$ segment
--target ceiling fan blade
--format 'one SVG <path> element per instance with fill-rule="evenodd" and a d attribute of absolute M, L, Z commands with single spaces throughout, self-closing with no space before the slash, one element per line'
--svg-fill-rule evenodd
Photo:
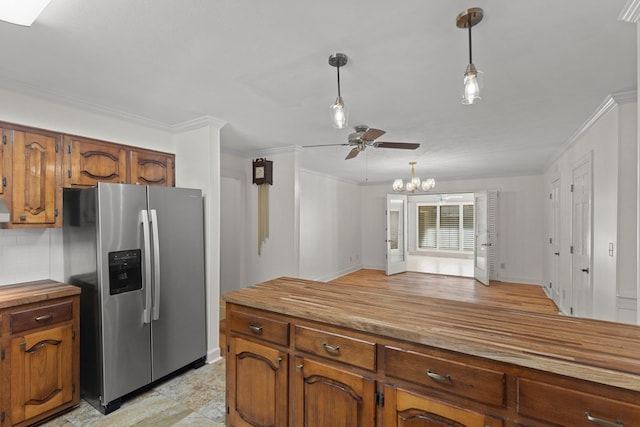
<path fill-rule="evenodd" d="M 402 149 L 416 149 L 421 145 L 418 143 L 410 143 L 390 142 L 376 142 L 374 143 L 375 147 L 387 148 Z"/>
<path fill-rule="evenodd" d="M 319 147 L 338 146 L 347 146 L 351 144 L 345 143 L 340 143 L 338 144 L 324 144 L 312 145 L 308 145 L 302 146 L 302 148 L 315 147 Z"/>
<path fill-rule="evenodd" d="M 356 147 L 352 149 L 346 157 L 345 160 L 351 159 L 355 157 L 359 154 L 360 150 L 358 147 Z"/>
<path fill-rule="evenodd" d="M 381 136 L 386 133 L 385 131 L 377 129 L 369 128 L 361 135 L 361 139 L 365 141 L 373 141 Z"/>

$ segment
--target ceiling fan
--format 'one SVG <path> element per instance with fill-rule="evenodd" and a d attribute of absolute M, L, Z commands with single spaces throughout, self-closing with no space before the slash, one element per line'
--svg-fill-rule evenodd
<path fill-rule="evenodd" d="M 354 158 L 362 151 L 369 146 L 376 148 L 410 149 L 416 149 L 421 145 L 417 143 L 385 142 L 375 140 L 387 132 L 379 129 L 370 128 L 365 125 L 359 125 L 354 127 L 355 131 L 348 136 L 348 142 L 340 144 L 308 145 L 303 147 L 338 146 L 353 146 L 353 148 L 348 154 L 345 159 L 346 160 Z"/>

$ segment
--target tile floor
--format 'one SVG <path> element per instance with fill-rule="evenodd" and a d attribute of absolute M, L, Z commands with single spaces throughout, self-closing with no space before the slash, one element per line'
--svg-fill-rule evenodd
<path fill-rule="evenodd" d="M 167 380 L 142 393 L 124 401 L 121 408 L 105 416 L 83 400 L 76 408 L 42 425 L 48 427 L 126 427 L 130 426 L 151 427 L 190 426 L 224 427 L 225 403 L 225 389 L 224 360 L 195 369 L 189 369 L 180 375 Z"/>

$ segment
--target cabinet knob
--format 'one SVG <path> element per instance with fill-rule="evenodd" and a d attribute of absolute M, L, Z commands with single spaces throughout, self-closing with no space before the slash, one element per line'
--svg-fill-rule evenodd
<path fill-rule="evenodd" d="M 296 366 L 296 370 L 297 372 L 301 372 L 303 368 L 303 365 L 301 364 L 297 365 Z"/>
<path fill-rule="evenodd" d="M 280 365 L 282 361 L 282 358 L 279 357 L 275 359 L 275 363 L 277 366 L 281 366 Z"/>

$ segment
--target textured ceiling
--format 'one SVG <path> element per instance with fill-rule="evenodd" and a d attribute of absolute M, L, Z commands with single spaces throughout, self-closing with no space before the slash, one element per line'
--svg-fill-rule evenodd
<path fill-rule="evenodd" d="M 349 64 L 340 70 L 342 95 L 350 111 L 349 126 L 364 124 L 388 131 L 380 140 L 422 143 L 417 151 L 369 148 L 355 159 L 344 161 L 350 147 L 306 148 L 302 150 L 302 167 L 348 179 L 375 182 L 409 174 L 408 161 L 417 161 L 417 174 L 444 179 L 540 174 L 609 95 L 636 89 L 636 25 L 618 20 L 626 0 L 511 0 L 445 1 L 405 0 L 399 3 L 379 0 L 269 1 L 226 0 L 54 0 L 30 29 L 0 22 L 0 86 L 141 118 L 169 127 L 207 115 L 227 121 L 222 133 L 223 150 L 252 156 L 273 148 L 345 142 L 352 129 L 335 130 L 330 126 L 328 108 L 337 95 L 336 74 L 326 58 L 337 51 L 349 55 Z M 473 29 L 473 59 L 486 76 L 482 102 L 469 107 L 459 103 L 462 76 L 468 61 L 468 34 L 455 26 L 456 15 L 468 7 L 483 7 L 485 19 Z"/>

